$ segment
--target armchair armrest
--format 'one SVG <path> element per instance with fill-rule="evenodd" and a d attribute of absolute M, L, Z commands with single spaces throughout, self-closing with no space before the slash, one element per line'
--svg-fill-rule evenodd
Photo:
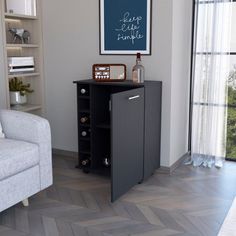
<path fill-rule="evenodd" d="M 1 110 L 0 113 L 0 118 L 2 125 L 3 131 L 5 134 L 7 138 L 19 140 L 33 143 L 37 144 L 41 144 L 43 142 L 47 143 L 47 144 L 51 142 L 50 133 L 50 129 L 49 124 L 47 120 L 41 117 L 28 113 L 10 110 Z"/>
<path fill-rule="evenodd" d="M 51 134 L 49 122 L 45 119 L 41 117 L 31 114 L 17 111 L 7 110 L 0 110 L 0 118 L 3 130 L 5 134 L 6 138 L 19 140 L 33 143 L 39 146 L 40 165 L 40 169 L 41 189 L 45 188 L 52 184 L 52 165 L 51 142 Z"/>

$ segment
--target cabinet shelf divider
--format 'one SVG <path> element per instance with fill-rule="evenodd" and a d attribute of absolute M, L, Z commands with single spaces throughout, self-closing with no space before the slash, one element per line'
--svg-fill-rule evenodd
<path fill-rule="evenodd" d="M 81 113 L 90 113 L 90 109 L 82 109 L 78 111 Z"/>
<path fill-rule="evenodd" d="M 83 150 L 78 152 L 81 154 L 83 154 L 90 155 L 91 153 L 91 151 L 89 150 Z"/>
<path fill-rule="evenodd" d="M 83 95 L 85 96 L 82 95 L 78 97 L 80 98 L 78 99 L 90 99 L 90 96 L 87 96 Z"/>
<path fill-rule="evenodd" d="M 111 127 L 109 123 L 101 123 L 95 126 L 98 128 L 106 129 L 110 129 L 110 127 Z"/>

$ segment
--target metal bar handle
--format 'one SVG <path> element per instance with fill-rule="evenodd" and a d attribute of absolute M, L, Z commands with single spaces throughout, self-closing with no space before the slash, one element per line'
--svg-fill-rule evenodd
<path fill-rule="evenodd" d="M 137 96 L 133 96 L 128 98 L 129 100 L 133 100 L 139 98 L 141 96 L 139 95 L 135 95 Z"/>

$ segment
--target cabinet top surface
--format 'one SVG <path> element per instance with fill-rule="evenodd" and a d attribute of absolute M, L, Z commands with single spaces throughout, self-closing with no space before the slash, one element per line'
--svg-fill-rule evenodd
<path fill-rule="evenodd" d="M 83 80 L 73 81 L 73 83 L 80 84 L 84 84 L 99 85 L 97 86 L 101 85 L 105 85 L 120 86 L 137 87 L 143 87 L 146 85 L 144 84 L 157 83 L 163 83 L 160 81 L 146 81 L 143 83 L 135 83 L 131 80 L 122 81 L 118 82 L 98 82 L 92 79 L 87 79 L 89 80 Z"/>

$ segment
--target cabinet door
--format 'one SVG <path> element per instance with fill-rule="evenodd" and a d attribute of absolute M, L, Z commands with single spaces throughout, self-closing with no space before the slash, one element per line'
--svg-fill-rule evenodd
<path fill-rule="evenodd" d="M 111 95 L 111 139 L 112 169 L 111 198 L 112 202 L 128 191 L 132 187 L 142 180 L 143 176 L 143 158 L 144 136 L 144 87 L 114 94 Z"/>

